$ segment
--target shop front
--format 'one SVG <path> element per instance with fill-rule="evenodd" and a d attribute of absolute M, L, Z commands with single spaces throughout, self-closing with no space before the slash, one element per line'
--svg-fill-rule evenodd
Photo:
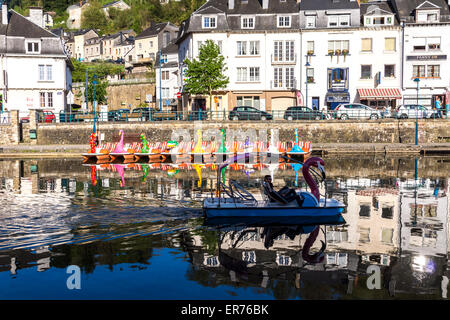
<path fill-rule="evenodd" d="M 368 88 L 366 89 L 358 89 L 359 99 L 360 97 L 360 103 L 364 104 L 376 109 L 385 109 L 392 110 L 396 108 L 399 104 L 399 100 L 403 99 L 399 88 Z"/>
<path fill-rule="evenodd" d="M 326 95 L 325 99 L 327 106 L 328 110 L 334 110 L 339 104 L 348 103 L 350 102 L 350 95 L 348 91 L 335 91 L 329 90 Z"/>

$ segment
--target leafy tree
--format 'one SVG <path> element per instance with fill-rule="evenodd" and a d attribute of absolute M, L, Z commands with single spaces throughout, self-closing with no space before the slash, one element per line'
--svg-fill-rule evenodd
<path fill-rule="evenodd" d="M 200 94 L 198 95 L 208 94 L 210 98 L 210 110 L 212 105 L 212 92 L 222 88 L 225 88 L 229 82 L 229 79 L 224 73 L 227 69 L 224 58 L 220 53 L 219 47 L 212 40 L 208 40 L 200 47 L 198 59 L 193 59 L 191 62 L 188 58 L 184 61 L 187 66 L 185 90 L 190 94 Z"/>
<path fill-rule="evenodd" d="M 99 30 L 101 34 L 104 34 L 107 29 L 108 25 L 107 17 L 102 9 L 101 5 L 98 1 L 94 1 L 83 11 L 81 21 L 81 27 L 84 29 L 94 29 Z"/>

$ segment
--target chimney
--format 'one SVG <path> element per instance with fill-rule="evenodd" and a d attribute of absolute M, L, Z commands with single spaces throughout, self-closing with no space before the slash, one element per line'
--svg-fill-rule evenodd
<path fill-rule="evenodd" d="M 228 6 L 229 10 L 233 10 L 234 8 L 234 1 L 236 0 L 228 0 Z"/>
<path fill-rule="evenodd" d="M 269 0 L 262 0 L 262 9 L 268 9 L 268 6 Z"/>
<path fill-rule="evenodd" d="M 29 7 L 29 15 L 28 19 L 32 22 L 36 24 L 40 27 L 42 28 L 44 27 L 43 20 L 43 9 L 40 7 Z"/>
<path fill-rule="evenodd" d="M 8 23 L 8 8 L 6 2 L 3 2 L 2 7 L 2 23 L 3 25 L 7 25 Z"/>

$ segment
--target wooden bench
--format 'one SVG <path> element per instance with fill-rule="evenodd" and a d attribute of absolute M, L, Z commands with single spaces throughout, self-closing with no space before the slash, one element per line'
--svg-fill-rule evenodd
<path fill-rule="evenodd" d="M 177 113 L 173 112 L 155 112 L 153 115 L 153 119 L 156 120 L 177 120 Z"/>

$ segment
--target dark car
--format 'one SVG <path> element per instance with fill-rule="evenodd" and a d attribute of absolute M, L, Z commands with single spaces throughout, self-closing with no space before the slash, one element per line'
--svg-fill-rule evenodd
<path fill-rule="evenodd" d="M 108 112 L 108 121 L 127 121 L 127 114 L 131 113 L 129 109 L 119 109 L 117 110 L 112 110 Z"/>
<path fill-rule="evenodd" d="M 273 119 L 272 115 L 264 111 L 259 110 L 253 107 L 245 106 L 241 106 L 239 107 L 235 107 L 229 114 L 229 120 L 271 120 Z"/>
<path fill-rule="evenodd" d="M 327 119 L 327 115 L 320 111 L 316 110 L 303 106 L 293 106 L 287 108 L 284 114 L 284 119 L 287 120 L 316 120 Z"/>
<path fill-rule="evenodd" d="M 147 121 L 151 119 L 151 117 L 154 112 L 154 110 L 150 108 L 140 107 L 133 109 L 132 114 L 138 114 L 144 119 Z"/>

